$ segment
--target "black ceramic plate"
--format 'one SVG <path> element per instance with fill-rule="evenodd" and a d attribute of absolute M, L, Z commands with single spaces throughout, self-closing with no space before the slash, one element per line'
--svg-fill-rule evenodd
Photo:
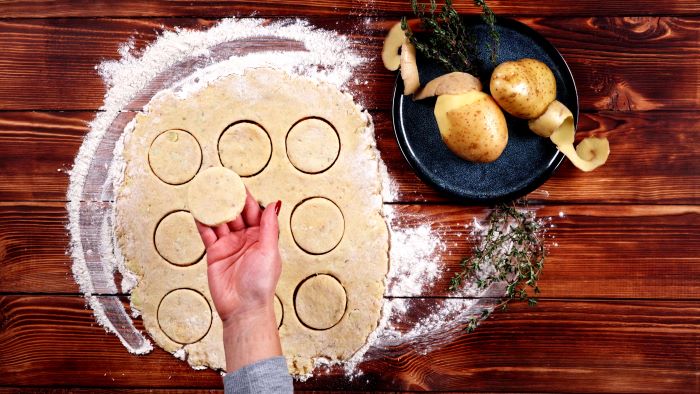
<path fill-rule="evenodd" d="M 509 132 L 508 144 L 500 157 L 492 163 L 472 163 L 459 158 L 450 151 L 441 139 L 433 111 L 435 102 L 434 98 L 414 102 L 410 96 L 403 96 L 403 83 L 399 75 L 396 82 L 393 100 L 393 124 L 398 142 L 404 156 L 421 179 L 444 192 L 471 202 L 491 202 L 509 200 L 522 196 L 534 190 L 552 175 L 564 157 L 550 140 L 536 135 L 528 129 L 527 121 L 518 119 L 506 114 Z M 515 20 L 499 19 L 497 27 L 501 38 L 498 56 L 498 62 L 528 58 L 538 59 L 548 65 L 554 73 L 557 84 L 557 99 L 568 107 L 574 115 L 574 122 L 578 122 L 578 98 L 573 77 L 564 59 L 554 46 L 532 29 Z M 418 56 L 418 66 L 422 85 L 447 72 L 437 64 Z M 480 74 L 484 90 L 488 92 L 490 75 L 497 64 L 492 63 L 486 45 L 479 48 Z M 479 18 L 466 17 L 465 22 L 473 31 L 480 43 L 488 43 L 488 28 Z"/>

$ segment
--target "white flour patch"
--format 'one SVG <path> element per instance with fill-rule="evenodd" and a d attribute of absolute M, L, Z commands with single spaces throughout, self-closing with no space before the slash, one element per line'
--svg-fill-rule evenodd
<path fill-rule="evenodd" d="M 402 223 L 403 219 L 392 205 L 387 205 L 384 209 L 384 214 L 389 226 L 391 247 L 390 252 L 390 269 L 387 279 L 386 295 L 391 296 L 408 297 L 426 294 L 426 287 L 435 282 L 442 273 L 442 267 L 440 261 L 440 254 L 445 251 L 447 247 L 438 233 L 432 229 L 429 223 L 423 223 L 410 227 Z"/>

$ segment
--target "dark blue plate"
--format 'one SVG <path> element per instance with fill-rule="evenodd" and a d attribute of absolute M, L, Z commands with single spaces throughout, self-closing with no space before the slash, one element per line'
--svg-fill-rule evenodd
<path fill-rule="evenodd" d="M 395 87 L 393 102 L 393 123 L 396 136 L 403 155 L 422 180 L 443 192 L 468 201 L 483 203 L 510 200 L 520 197 L 534 190 L 550 177 L 562 161 L 564 157 L 550 140 L 538 136 L 529 130 L 527 121 L 515 118 L 504 112 L 507 120 L 509 132 L 508 143 L 503 153 L 496 161 L 489 163 L 473 163 L 462 159 L 453 154 L 442 141 L 433 112 L 436 98 L 414 101 L 411 97 L 403 95 L 403 83 L 399 75 Z M 557 99 L 568 107 L 574 115 L 575 125 L 578 120 L 578 97 L 573 77 L 566 62 L 556 48 L 534 30 L 515 20 L 499 18 L 497 24 L 501 39 L 498 55 L 498 62 L 528 58 L 538 59 L 548 65 L 554 73 L 557 84 Z M 478 55 L 481 82 L 488 93 L 490 76 L 496 65 L 491 60 L 485 44 L 488 40 L 488 27 L 477 17 L 465 17 L 465 22 L 473 31 L 481 45 Z M 421 85 L 447 72 L 436 63 L 427 60 L 419 55 L 417 59 Z"/>

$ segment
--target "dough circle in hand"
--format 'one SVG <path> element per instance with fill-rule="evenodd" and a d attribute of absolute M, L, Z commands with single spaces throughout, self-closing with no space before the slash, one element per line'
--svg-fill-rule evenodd
<path fill-rule="evenodd" d="M 347 298 L 345 290 L 339 281 L 331 275 L 320 274 L 309 278 L 300 284 L 297 290 L 295 298 L 295 307 L 298 318 L 305 326 L 318 330 L 323 330 L 331 328 L 339 322 L 345 313 Z"/>
<path fill-rule="evenodd" d="M 281 326 L 283 318 L 283 308 L 278 296 L 276 294 L 274 297 L 274 311 L 278 328 Z"/>
<path fill-rule="evenodd" d="M 331 167 L 337 158 L 340 150 L 340 142 L 337 134 L 333 127 L 328 123 L 322 120 L 314 118 L 310 118 L 301 121 L 292 127 L 286 138 L 286 146 L 288 158 L 293 165 L 302 172 L 314 174 L 324 171 Z"/>
<path fill-rule="evenodd" d="M 189 185 L 187 196 L 187 201 L 191 214 L 200 222 L 209 226 L 216 226 L 231 221 L 237 217 L 243 209 L 246 198 L 246 190 L 241 178 L 233 171 L 224 167 L 212 167 L 198 174 Z"/>
<path fill-rule="evenodd" d="M 158 308 L 158 322 L 161 329 L 169 338 L 176 342 L 183 344 L 188 344 L 196 342 L 205 336 L 209 330 L 212 322 L 212 313 L 208 301 L 199 293 L 190 289 L 177 289 L 167 294 L 162 300 Z"/>
<path fill-rule="evenodd" d="M 168 130 L 158 135 L 151 144 L 148 154 L 148 158 L 150 166 L 154 174 L 165 183 L 176 185 L 186 183 L 194 177 L 199 169 L 202 161 L 202 153 L 198 142 L 189 132 L 182 130 L 175 129 Z"/>
<path fill-rule="evenodd" d="M 186 211 L 177 211 L 168 215 L 161 220 L 156 228 L 154 238 L 155 247 L 160 255 L 166 260 L 174 265 L 183 266 L 194 264 L 204 255 L 205 248 L 197 229 L 192 215 Z"/>
<path fill-rule="evenodd" d="M 332 250 L 338 245 L 342 238 L 344 233 L 344 218 L 342 213 L 338 207 L 328 199 L 320 197 L 314 197 L 303 202 L 294 209 L 291 218 L 291 230 L 293 238 L 299 247 L 308 253 L 313 254 L 323 254 Z"/>
<path fill-rule="evenodd" d="M 262 171 L 270 160 L 272 149 L 270 138 L 264 129 L 255 123 L 243 121 L 232 125 L 225 130 L 220 139 L 218 145 L 218 150 L 221 163 L 243 177 L 253 176 Z"/>

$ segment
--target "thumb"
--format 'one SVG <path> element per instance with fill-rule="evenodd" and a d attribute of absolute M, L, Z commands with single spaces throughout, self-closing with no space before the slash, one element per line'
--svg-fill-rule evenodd
<path fill-rule="evenodd" d="M 278 202 L 276 203 L 270 203 L 264 210 L 261 216 L 260 225 L 260 242 L 264 249 L 266 250 L 278 247 L 279 227 L 278 219 L 276 210 L 276 206 L 282 202 Z"/>

